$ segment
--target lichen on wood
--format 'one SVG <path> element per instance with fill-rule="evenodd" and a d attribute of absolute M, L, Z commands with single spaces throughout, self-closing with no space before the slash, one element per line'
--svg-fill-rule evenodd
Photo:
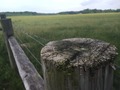
<path fill-rule="evenodd" d="M 115 46 L 103 41 L 94 39 L 86 38 L 73 38 L 71 39 L 66 39 L 58 41 L 53 41 L 48 43 L 41 51 L 41 58 L 45 83 L 46 87 L 46 90 L 112 90 L 113 75 L 113 71 L 114 71 L 111 66 L 111 64 L 114 64 L 114 60 L 117 54 Z"/>
<path fill-rule="evenodd" d="M 64 39 L 60 41 L 54 41 L 50 42 L 42 49 L 41 54 L 42 57 L 45 62 L 52 62 L 56 67 L 59 66 L 63 65 L 67 65 L 66 67 L 74 66 L 73 67 L 79 66 L 94 67 L 107 62 L 112 62 L 114 59 L 117 53 L 116 52 L 116 48 L 113 44 L 112 46 L 111 44 L 100 40 L 87 38 L 73 38 L 71 39 Z"/>

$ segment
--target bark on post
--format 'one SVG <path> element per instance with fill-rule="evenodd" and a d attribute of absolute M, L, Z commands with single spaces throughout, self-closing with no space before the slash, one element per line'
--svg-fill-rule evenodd
<path fill-rule="evenodd" d="M 53 41 L 48 43 L 41 51 L 42 65 L 44 74 L 44 78 L 46 85 L 46 90 L 112 90 L 113 76 L 113 69 L 114 65 L 113 65 L 116 54 L 117 55 L 115 46 L 110 44 L 111 43 L 106 43 L 106 42 L 94 39 L 86 38 L 74 38 L 72 39 L 66 39 L 59 41 Z"/>

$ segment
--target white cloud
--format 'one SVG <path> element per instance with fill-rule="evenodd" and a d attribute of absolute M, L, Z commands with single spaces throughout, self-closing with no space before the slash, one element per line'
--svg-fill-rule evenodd
<path fill-rule="evenodd" d="M 80 4 L 83 6 L 85 6 L 98 3 L 100 1 L 98 0 L 86 0 Z"/>
<path fill-rule="evenodd" d="M 86 0 L 85 2 L 81 3 L 82 6 L 86 8 L 86 7 L 92 9 L 96 9 L 94 8 L 99 9 L 116 9 L 120 8 L 120 0 Z"/>
<path fill-rule="evenodd" d="M 92 10 L 92 8 L 103 9 L 109 9 L 107 8 L 111 9 L 109 8 L 113 9 L 120 8 L 120 0 L 0 0 L 0 11 L 30 11 L 45 12 L 53 12 L 68 11 L 75 10 L 79 11 L 77 10 L 82 10 L 87 8 L 91 8 Z"/>

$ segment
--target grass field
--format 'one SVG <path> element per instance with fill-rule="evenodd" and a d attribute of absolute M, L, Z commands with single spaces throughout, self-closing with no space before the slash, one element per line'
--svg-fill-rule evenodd
<path fill-rule="evenodd" d="M 73 38 L 78 37 L 93 38 L 102 40 L 110 43 L 115 45 L 118 49 L 118 53 L 120 53 L 120 13 L 104 13 L 100 14 L 84 14 L 68 15 L 64 15 L 38 16 L 14 16 L 10 17 L 12 20 L 15 33 L 15 36 L 20 38 L 17 40 L 19 41 L 19 39 L 22 40 L 22 44 L 23 43 L 29 46 L 28 47 L 38 60 L 40 59 L 40 51 L 43 46 L 33 40 L 21 32 L 23 32 L 23 31 L 27 33 L 33 37 L 40 42 L 44 44 L 45 44 L 50 41 L 55 40 L 60 40 L 66 38 Z M 115 90 L 120 90 L 120 85 L 119 87 L 120 81 L 120 70 L 116 70 L 115 72 L 115 76 L 114 83 Z M 40 73 L 41 73 L 41 67 L 27 51 L 24 47 L 24 49 L 31 60 L 32 61 Z M 4 49 L 6 50 L 3 41 L 3 37 L 1 32 L 0 34 L 0 40 L 3 44 L 0 44 L 0 50 Z M 118 55 L 118 57 L 115 62 L 116 64 L 120 66 L 120 55 Z M 3 53 L 0 57 L 1 61 L 5 59 L 6 51 L 4 55 Z M 4 89 L 7 90 L 13 90 L 13 89 Z M 2 62 L 1 65 L 6 63 Z M 28 43 L 30 44 L 32 45 L 28 45 Z M 10 67 L 6 66 L 4 67 L 8 67 L 8 68 Z M 8 72 L 7 69 L 6 72 Z M 15 88 L 14 90 L 17 90 Z M 1 74 L 2 70 L 0 73 Z M 8 79 L 10 78 L 9 76 Z M 7 60 L 6 62 L 8 62 Z M 1 75 L 0 77 L 1 79 Z M 17 86 L 19 87 L 19 85 Z M 18 89 L 19 90 L 21 89 Z"/>

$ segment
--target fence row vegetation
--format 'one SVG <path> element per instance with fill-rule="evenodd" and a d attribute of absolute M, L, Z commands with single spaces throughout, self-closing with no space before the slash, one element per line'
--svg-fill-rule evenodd
<path fill-rule="evenodd" d="M 20 41 L 19 44 L 23 46 L 22 47 L 25 52 L 29 57 L 31 61 L 35 66 L 39 73 L 42 74 L 41 66 L 38 64 L 26 49 L 25 47 L 28 47 L 39 61 L 40 57 L 40 51 L 43 46 L 38 43 L 34 41 L 26 35 L 22 33 L 23 31 L 35 38 L 37 40 L 45 44 L 50 41 L 55 40 L 60 40 L 66 38 L 84 37 L 87 38 L 94 38 L 109 42 L 112 44 L 114 44 L 118 49 L 118 53 L 120 53 L 120 40 L 119 42 L 120 34 L 120 13 L 102 13 L 100 14 L 89 14 L 81 15 L 83 14 L 71 15 L 60 15 L 40 16 L 13 16 L 9 17 L 12 18 L 13 22 L 13 26 L 15 33 L 15 37 L 19 37 L 18 41 L 22 40 L 22 44 Z M 0 74 L 3 74 L 1 75 L 0 76 L 0 89 L 11 90 L 24 90 L 21 82 L 17 75 L 13 73 L 13 72 L 9 67 L 8 59 L 2 32 L 0 32 L 0 40 L 1 42 L 0 47 L 1 45 L 0 49 L 2 53 L 0 55 L 0 65 L 2 69 L 1 68 Z M 118 70 L 115 71 L 114 80 L 114 90 L 119 90 L 120 88 L 119 83 L 120 85 L 120 71 Z M 120 65 L 120 57 L 118 54 L 118 57 L 115 62 L 118 65 Z M 17 86 L 16 84 L 17 81 Z"/>

